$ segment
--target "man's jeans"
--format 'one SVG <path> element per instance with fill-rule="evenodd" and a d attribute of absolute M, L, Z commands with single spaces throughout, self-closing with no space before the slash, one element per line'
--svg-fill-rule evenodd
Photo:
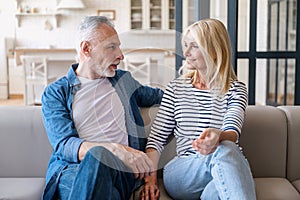
<path fill-rule="evenodd" d="M 224 199 L 229 200 L 256 200 L 255 188 L 253 178 L 247 161 L 237 145 L 235 143 L 228 141 L 222 141 L 214 153 L 206 156 L 198 154 L 187 157 L 176 157 L 167 164 L 164 169 L 164 182 L 167 192 L 175 199 L 187 199 L 191 200 L 193 199 L 210 200 Z"/>
<path fill-rule="evenodd" d="M 58 195 L 61 200 L 71 199 L 70 200 L 106 199 L 129 199 L 133 190 L 135 182 L 134 175 L 130 171 L 123 163 L 123 162 L 116 157 L 109 151 L 102 147 L 93 147 L 86 155 L 83 161 L 79 164 L 71 164 L 63 171 L 59 181 L 58 190 Z"/>

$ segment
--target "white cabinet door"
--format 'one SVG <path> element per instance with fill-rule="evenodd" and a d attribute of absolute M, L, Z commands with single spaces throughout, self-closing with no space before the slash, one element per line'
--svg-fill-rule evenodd
<path fill-rule="evenodd" d="M 140 30 L 138 29 L 143 29 L 145 25 L 143 24 L 145 24 L 144 20 L 145 16 L 145 9 L 143 8 L 145 0 L 130 0 L 130 6 L 131 24 L 131 29 L 135 29 Z"/>
<path fill-rule="evenodd" d="M 174 0 L 131 0 L 130 10 L 131 18 L 131 29 L 134 30 L 171 30 L 175 29 L 175 5 Z"/>

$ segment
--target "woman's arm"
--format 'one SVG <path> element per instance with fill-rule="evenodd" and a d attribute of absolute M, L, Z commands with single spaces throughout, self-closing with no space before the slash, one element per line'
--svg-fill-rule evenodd
<path fill-rule="evenodd" d="M 245 112 L 247 105 L 248 101 L 248 96 L 247 89 L 244 83 L 237 81 L 235 82 L 234 82 L 231 88 L 230 88 L 228 101 L 227 106 L 227 110 L 224 117 L 223 124 L 221 129 L 224 131 L 234 131 L 237 135 L 237 140 L 233 142 L 238 142 L 241 131 L 244 121 Z"/>
<path fill-rule="evenodd" d="M 157 150 L 152 148 L 148 148 L 147 150 L 146 148 L 146 153 L 153 163 L 154 169 L 153 173 L 151 175 L 144 178 L 145 182 L 144 189 L 142 190 L 141 197 L 142 200 L 146 200 L 150 199 L 151 200 L 155 200 L 159 198 L 160 192 L 158 187 L 157 178 L 157 171 L 160 155 Z"/>
<path fill-rule="evenodd" d="M 244 83 L 236 81 L 232 86 L 228 94 L 228 100 L 226 112 L 224 116 L 223 123 L 222 127 L 220 129 L 210 128 L 204 130 L 200 137 L 193 141 L 192 146 L 203 155 L 206 155 L 214 152 L 218 146 L 221 141 L 228 140 L 234 142 L 238 141 L 244 120 L 245 111 L 247 104 L 247 90 Z"/>
<path fill-rule="evenodd" d="M 146 148 L 146 153 L 153 163 L 154 169 L 155 169 L 151 176 L 145 177 L 145 185 L 142 191 L 141 195 L 141 199 L 146 200 L 150 199 L 155 200 L 159 198 L 160 193 L 158 188 L 157 177 L 157 171 L 160 154 L 163 149 L 170 134 L 172 134 L 175 126 L 174 111 L 174 92 L 173 88 L 170 83 L 167 87 L 157 114 L 153 124 L 152 124 L 150 136 L 148 138 L 148 142 Z"/>

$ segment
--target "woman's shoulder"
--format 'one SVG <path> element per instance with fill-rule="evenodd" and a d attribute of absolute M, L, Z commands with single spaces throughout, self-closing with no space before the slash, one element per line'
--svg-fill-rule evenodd
<path fill-rule="evenodd" d="M 238 80 L 234 80 L 232 81 L 231 81 L 230 85 L 230 89 L 247 89 L 246 86 L 247 85 L 243 82 Z"/>
<path fill-rule="evenodd" d="M 191 79 L 189 78 L 185 78 L 185 77 L 181 75 L 182 76 L 177 77 L 170 81 L 170 84 L 190 84 L 191 83 Z"/>
<path fill-rule="evenodd" d="M 245 98 L 247 98 L 248 91 L 245 83 L 241 81 L 237 80 L 235 80 L 231 82 L 230 88 L 227 94 L 228 95 L 232 97 L 236 97 L 239 96 Z"/>
<path fill-rule="evenodd" d="M 178 76 L 180 77 L 177 77 L 173 79 L 167 84 L 167 88 L 172 88 L 183 87 L 189 84 L 190 84 L 190 79 L 187 79 L 182 76 Z"/>

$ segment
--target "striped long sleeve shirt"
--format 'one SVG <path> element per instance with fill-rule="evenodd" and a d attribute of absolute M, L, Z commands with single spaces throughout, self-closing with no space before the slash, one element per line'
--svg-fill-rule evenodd
<path fill-rule="evenodd" d="M 161 153 L 165 145 L 170 134 L 174 134 L 176 140 L 177 156 L 187 156 L 196 153 L 196 151 L 192 146 L 192 141 L 200 136 L 203 131 L 207 128 L 213 128 L 220 129 L 224 131 L 228 130 L 232 130 L 236 132 L 239 138 L 244 119 L 244 115 L 247 104 L 247 90 L 244 83 L 237 81 L 231 82 L 229 91 L 224 95 L 220 97 L 215 95 L 208 90 L 201 90 L 194 88 L 189 79 L 185 80 L 181 77 L 179 77 L 169 83 L 166 89 L 158 112 L 151 128 L 151 132 L 149 136 L 146 148 L 153 148 Z"/>

